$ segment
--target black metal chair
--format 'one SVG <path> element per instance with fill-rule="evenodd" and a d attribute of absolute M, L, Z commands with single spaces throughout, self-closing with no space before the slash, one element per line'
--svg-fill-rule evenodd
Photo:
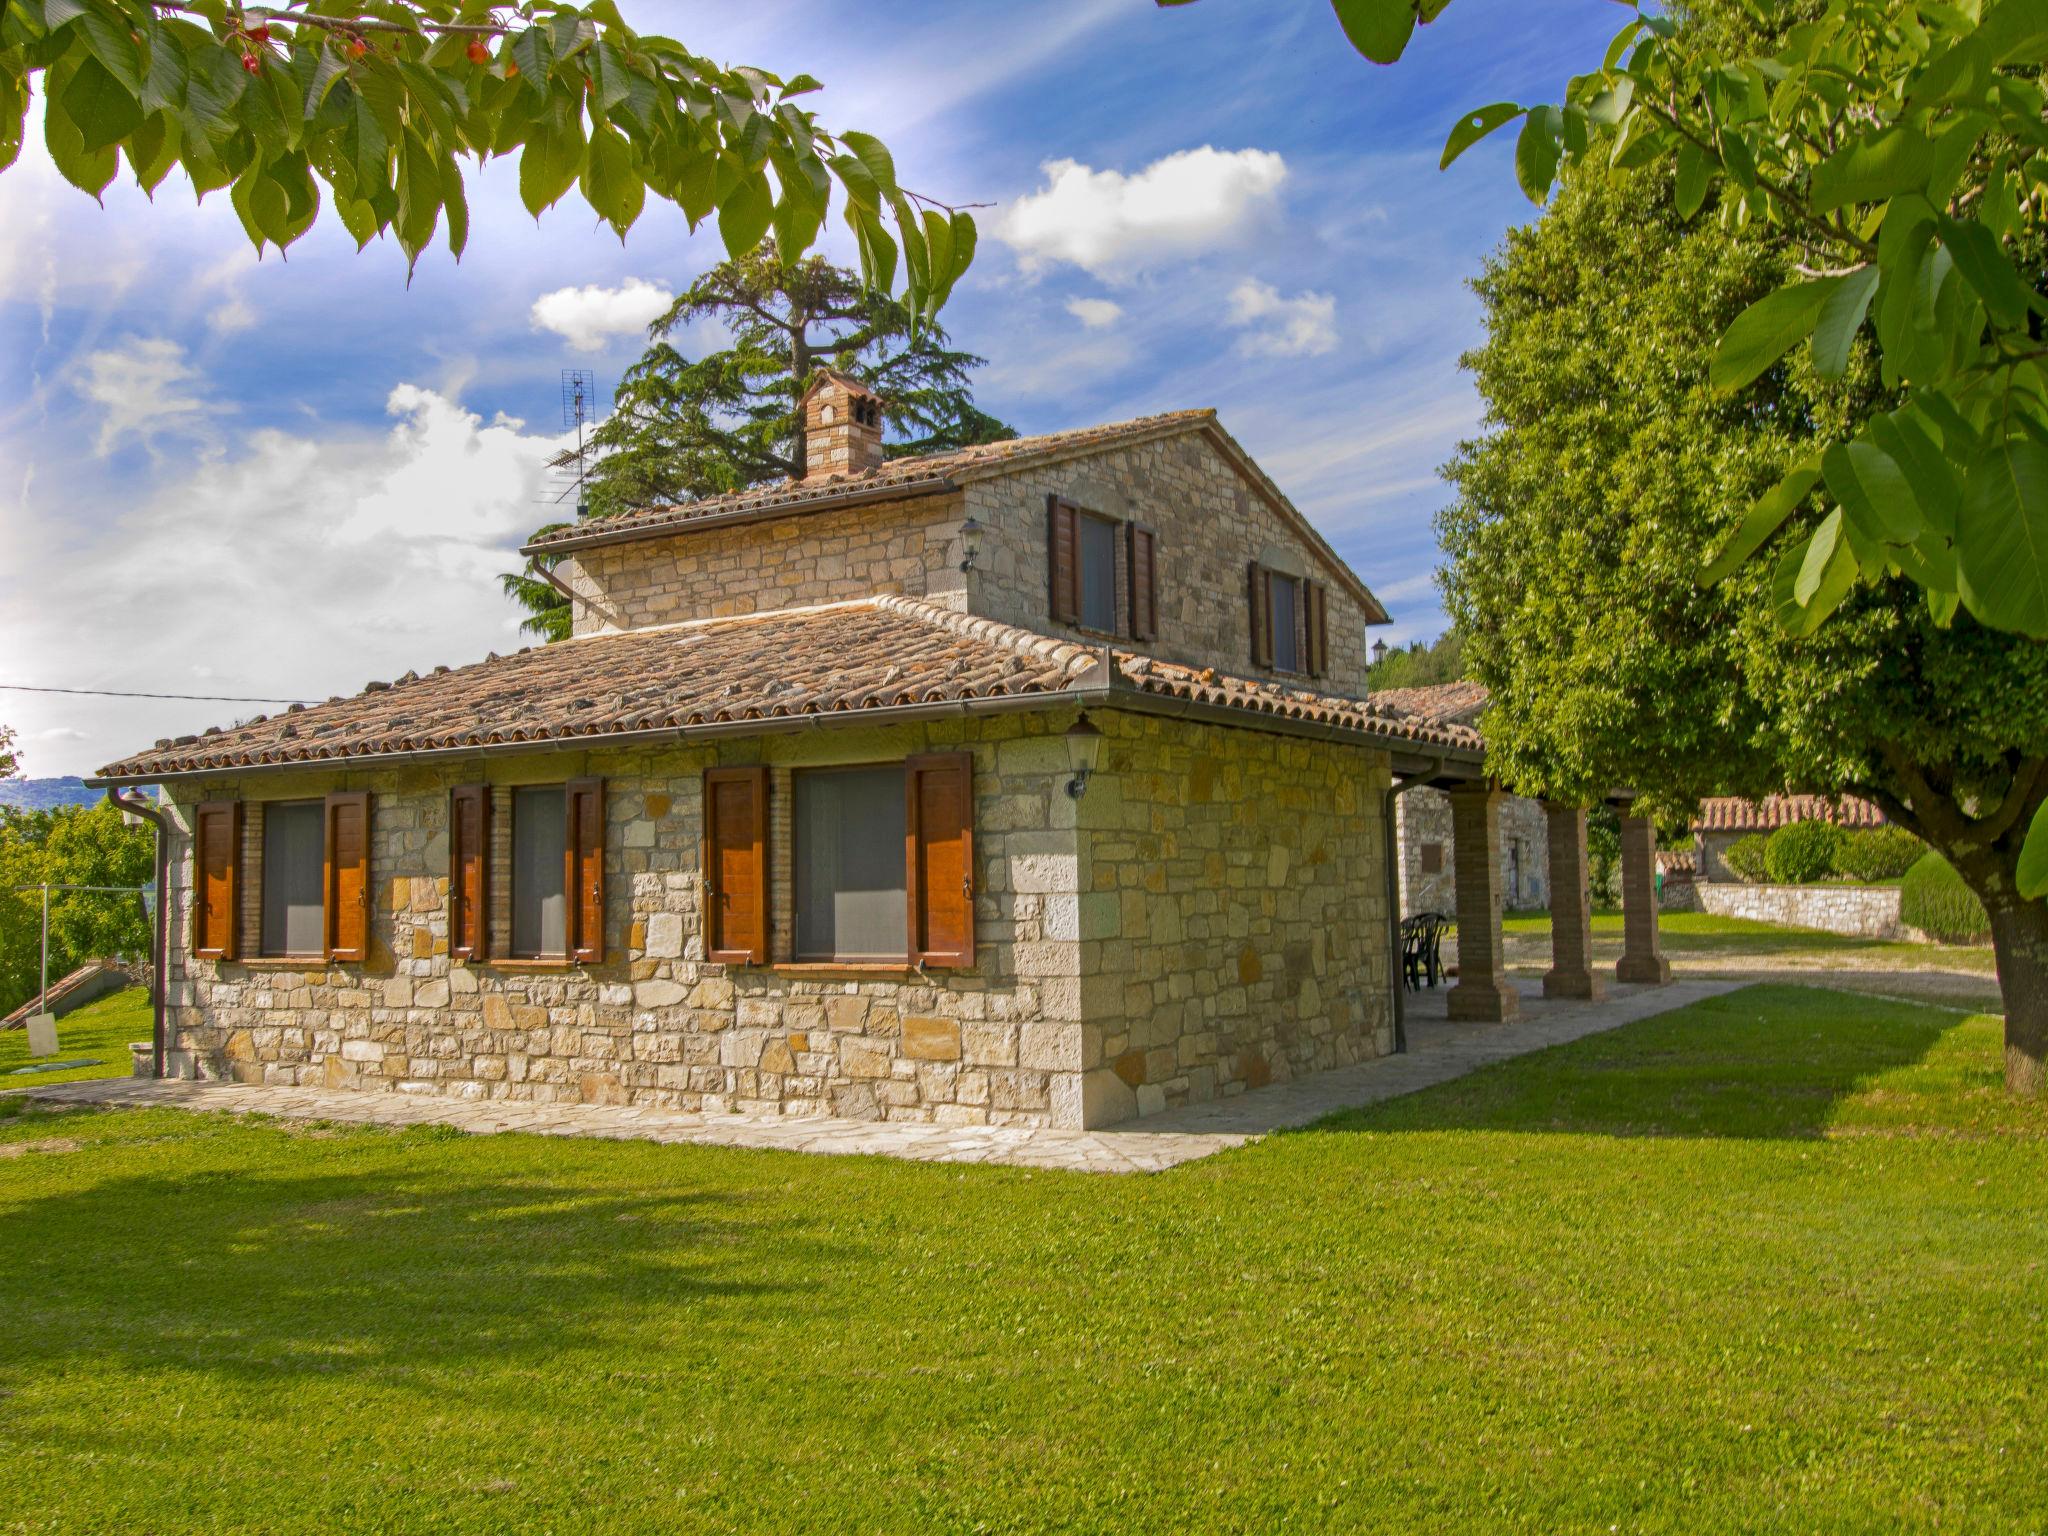
<path fill-rule="evenodd" d="M 1424 985 L 1434 989 L 1444 977 L 1441 949 L 1444 933 L 1454 927 L 1454 921 L 1443 913 L 1423 912 L 1403 920 L 1400 925 L 1404 982 L 1409 990 L 1420 990 Z"/>

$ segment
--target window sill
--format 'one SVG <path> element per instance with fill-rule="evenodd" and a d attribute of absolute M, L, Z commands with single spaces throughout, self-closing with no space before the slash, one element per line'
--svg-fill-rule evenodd
<path fill-rule="evenodd" d="M 566 971 L 578 968 L 587 963 L 567 957 L 488 957 L 482 960 L 458 958 L 451 963 L 480 969 L 518 971 Z"/>
<path fill-rule="evenodd" d="M 852 975 L 898 975 L 907 976 L 916 974 L 917 968 L 907 960 L 899 961 L 806 961 L 774 962 L 763 968 L 779 973 L 802 975 L 808 974 L 819 975 L 841 974 Z"/>
<path fill-rule="evenodd" d="M 323 954 L 309 954 L 300 956 L 278 955 L 246 956 L 234 962 L 252 969 L 288 970 L 303 970 L 309 968 L 326 968 L 335 962 Z"/>

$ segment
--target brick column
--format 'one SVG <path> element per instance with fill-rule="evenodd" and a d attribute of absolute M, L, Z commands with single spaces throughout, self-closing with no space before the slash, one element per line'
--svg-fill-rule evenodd
<path fill-rule="evenodd" d="M 1453 817 L 1459 983 L 1447 995 L 1448 1014 L 1452 1020 L 1504 1022 L 1514 1019 L 1519 1012 L 1519 995 L 1505 977 L 1502 932 L 1502 895 L 1498 882 L 1500 844 L 1499 809 L 1503 793 L 1489 783 L 1454 788 L 1449 795 Z"/>
<path fill-rule="evenodd" d="M 1584 807 L 1544 802 L 1548 847 L 1553 964 L 1542 980 L 1545 997 L 1598 1000 L 1606 995 L 1604 980 L 1591 967 L 1591 912 L 1587 841 L 1587 813 Z"/>
<path fill-rule="evenodd" d="M 1620 818 L 1624 936 L 1624 950 L 1616 969 L 1617 981 L 1667 985 L 1671 979 L 1669 961 L 1660 955 L 1656 885 L 1656 828 L 1652 821 L 1623 812 Z"/>

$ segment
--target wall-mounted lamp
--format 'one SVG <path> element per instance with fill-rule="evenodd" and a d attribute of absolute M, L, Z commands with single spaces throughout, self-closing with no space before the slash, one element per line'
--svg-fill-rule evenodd
<path fill-rule="evenodd" d="M 962 542 L 963 553 L 959 568 L 964 573 L 975 569 L 979 552 L 980 541 L 985 529 L 971 514 L 959 527 L 958 532 Z"/>
<path fill-rule="evenodd" d="M 1099 763 L 1103 736 L 1084 711 L 1064 734 L 1073 775 L 1066 787 L 1067 793 L 1078 801 L 1085 793 L 1089 779 Z"/>
<path fill-rule="evenodd" d="M 1377 639 L 1371 649 L 1373 662 L 1377 664 L 1383 661 L 1389 649 L 1384 639 Z"/>

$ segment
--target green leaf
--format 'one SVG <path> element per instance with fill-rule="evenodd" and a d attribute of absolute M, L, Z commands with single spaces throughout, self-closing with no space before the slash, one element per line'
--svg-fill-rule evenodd
<path fill-rule="evenodd" d="M 1523 109 L 1512 102 L 1499 102 L 1481 108 L 1462 117 L 1450 132 L 1440 159 L 1440 170 L 1447 168 L 1471 146 L 1522 114 Z"/>
<path fill-rule="evenodd" d="M 84 37 L 92 56 L 133 96 L 140 96 L 143 84 L 142 58 L 128 19 L 93 6 L 83 10 L 77 20 L 77 28 Z"/>
<path fill-rule="evenodd" d="M 444 154 L 440 163 L 440 180 L 448 231 L 448 247 L 458 261 L 466 248 L 469 220 L 465 189 L 460 169 L 452 154 Z"/>
<path fill-rule="evenodd" d="M 1794 600 L 1803 607 L 1808 604 L 1819 589 L 1841 542 L 1844 518 L 1842 509 L 1838 508 L 1826 517 L 1810 537 L 1793 588 Z"/>
<path fill-rule="evenodd" d="M 45 99 L 45 147 L 58 171 L 67 181 L 97 198 L 118 170 L 118 152 L 110 145 L 95 150 L 87 148 L 79 127 L 71 119 L 66 103 L 71 71 L 52 68 L 46 77 L 50 93 Z"/>
<path fill-rule="evenodd" d="M 1864 537 L 1874 543 L 1904 544 L 1918 537 L 1924 524 L 1910 485 L 1900 467 L 1875 444 L 1860 440 L 1828 447 L 1822 459 L 1829 492 L 1846 511 Z"/>
<path fill-rule="evenodd" d="M 2016 869 L 2016 883 L 2023 898 L 2034 901 L 2048 894 L 2048 804 L 2044 804 L 2034 815 L 2022 846 Z"/>
<path fill-rule="evenodd" d="M 139 187 L 146 193 L 152 193 L 177 162 L 180 143 L 180 135 L 177 121 L 169 112 L 157 112 L 149 115 L 128 140 L 124 147 L 131 170 Z"/>
<path fill-rule="evenodd" d="M 1674 205 L 1681 219 L 1691 219 L 1702 205 L 1710 185 L 1714 165 L 1705 152 L 1690 140 L 1681 142 L 1676 159 Z"/>
<path fill-rule="evenodd" d="M 535 121 L 520 157 L 520 190 L 523 203 L 535 217 L 559 200 L 577 180 L 587 152 L 579 103 L 558 95 L 551 97 L 548 108 Z"/>
<path fill-rule="evenodd" d="M 1973 220 L 1958 221 L 1943 215 L 1937 217 L 1938 236 L 1964 278 L 1998 322 L 2010 328 L 2024 324 L 2032 293 L 2014 268 L 1997 236 L 1981 223 Z"/>
<path fill-rule="evenodd" d="M 1953 535 L 1956 507 L 1962 491 L 1959 471 L 1932 438 L 1913 406 L 1893 413 L 1874 417 L 1866 428 L 1866 436 L 1894 462 L 1905 477 L 1921 517 L 1932 531 L 1944 539 Z"/>
<path fill-rule="evenodd" d="M 1559 111 L 1551 105 L 1530 109 L 1517 142 L 1515 156 L 1515 172 L 1521 188 L 1532 203 L 1541 206 L 1547 199 L 1560 161 L 1561 149 L 1557 135 Z"/>
<path fill-rule="evenodd" d="M 1934 147 L 1924 134 L 1910 127 L 1894 126 L 1869 137 L 1856 140 L 1821 163 L 1811 174 L 1810 200 L 1817 211 L 1825 212 L 1853 203 L 1882 202 L 1904 192 L 1924 189 L 1935 167 Z"/>
<path fill-rule="evenodd" d="M 885 197 L 895 194 L 897 190 L 895 170 L 890 154 L 880 141 L 865 133 L 849 132 L 839 135 L 840 141 L 867 170 L 879 192 Z"/>
<path fill-rule="evenodd" d="M 1827 298 L 1819 313 L 1813 339 L 1813 356 L 1816 370 L 1824 379 L 1837 380 L 1845 373 L 1854 339 L 1862 325 L 1881 275 L 1876 265 L 1867 265 L 1847 275 Z"/>
<path fill-rule="evenodd" d="M 623 135 L 609 125 L 600 125 L 593 129 L 581 182 L 582 195 L 622 239 L 640 215 L 645 201 L 645 185 L 633 162 L 632 148 Z"/>
<path fill-rule="evenodd" d="M 1807 598 L 1798 597 L 1797 589 L 1815 552 L 1816 538 L 1810 537 L 1788 552 L 1777 565 L 1773 579 L 1774 616 L 1781 630 L 1796 638 L 1810 637 L 1837 607 L 1853 585 L 1857 569 L 1855 559 L 1846 541 L 1836 536 Z"/>
<path fill-rule="evenodd" d="M 22 82 L 4 71 L 0 71 L 0 171 L 14 163 L 24 140 L 28 92 Z"/>
<path fill-rule="evenodd" d="M 1984 624 L 2039 639 L 2048 638 L 2048 448 L 2032 435 L 2016 435 L 1984 445 L 1970 465 L 1957 521 L 1956 543 L 1959 588 L 1964 605 Z"/>
<path fill-rule="evenodd" d="M 84 57 L 63 89 L 63 108 L 81 135 L 84 151 L 91 153 L 119 143 L 140 126 L 144 115 L 134 95 L 93 56 Z"/>
<path fill-rule="evenodd" d="M 772 192 L 766 174 L 757 168 L 745 173 L 719 210 L 719 229 L 729 256 L 738 261 L 755 248 L 769 228 L 774 212 Z"/>
<path fill-rule="evenodd" d="M 1360 54 L 1376 64 L 1392 64 L 1400 58 L 1413 32 L 1417 20 L 1413 0 L 1332 0 L 1332 6 L 1346 36 Z"/>
<path fill-rule="evenodd" d="M 1717 346 L 1709 371 L 1711 387 L 1728 394 L 1752 382 L 1801 340 L 1813 332 L 1822 308 L 1843 280 L 1833 277 L 1789 284 L 1752 305 L 1736 318 Z"/>
<path fill-rule="evenodd" d="M 1702 570 L 1698 579 L 1702 586 L 1717 584 L 1738 569 L 1785 521 L 1819 481 L 1822 473 L 1820 459 L 1811 457 L 1794 466 L 1771 490 L 1754 502 L 1720 551 Z"/>

